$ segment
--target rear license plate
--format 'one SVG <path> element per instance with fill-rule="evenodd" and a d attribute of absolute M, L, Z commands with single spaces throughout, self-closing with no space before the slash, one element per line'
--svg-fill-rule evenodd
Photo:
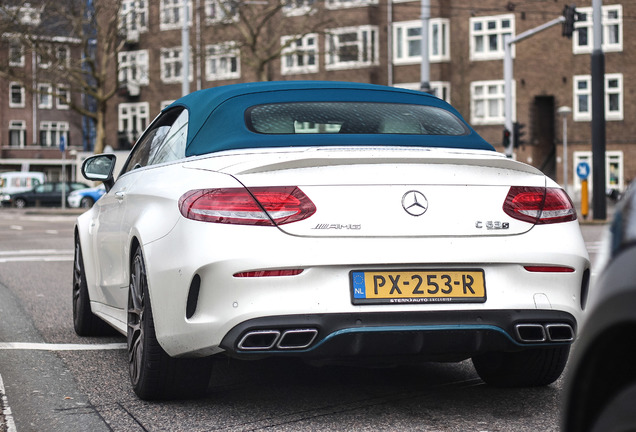
<path fill-rule="evenodd" d="M 460 269 L 456 270 L 426 270 L 386 271 L 354 271 L 350 272 L 352 291 L 352 304 L 359 304 L 440 303 L 478 303 L 486 301 L 486 293 L 484 273 L 483 269 Z"/>

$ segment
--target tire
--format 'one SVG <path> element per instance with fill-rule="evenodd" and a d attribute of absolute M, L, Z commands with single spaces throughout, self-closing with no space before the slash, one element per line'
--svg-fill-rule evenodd
<path fill-rule="evenodd" d="M 93 199 L 89 197 L 85 197 L 81 199 L 80 203 L 80 207 L 83 208 L 87 208 L 87 209 L 92 207 L 94 203 Z"/>
<path fill-rule="evenodd" d="M 91 308 L 84 267 L 81 246 L 76 235 L 75 242 L 75 246 L 73 272 L 73 320 L 75 332 L 80 336 L 98 336 L 113 335 L 117 332 L 102 320 L 91 312 Z"/>
<path fill-rule="evenodd" d="M 140 399 L 149 400 L 201 397 L 206 394 L 212 370 L 212 358 L 174 358 L 169 356 L 160 345 L 156 337 L 153 314 L 149 298 L 145 265 L 140 248 L 135 251 L 131 264 L 127 322 L 127 340 L 129 360 L 129 373 L 133 390 Z"/>
<path fill-rule="evenodd" d="M 488 384 L 497 387 L 532 387 L 549 385 L 558 379 L 564 370 L 568 357 L 570 346 L 565 347 L 543 348 L 532 349 L 516 352 L 502 352 L 486 353 L 472 358 L 473 364 L 480 378 Z"/>
<path fill-rule="evenodd" d="M 17 208 L 21 209 L 26 207 L 27 205 L 27 203 L 25 199 L 21 198 L 18 198 L 14 200 L 14 206 Z"/>
<path fill-rule="evenodd" d="M 622 391 L 608 403 L 603 408 L 591 431 L 594 432 L 613 432 L 636 431 L 636 410 L 634 410 L 634 406 L 636 399 L 636 384 L 633 384 Z"/>

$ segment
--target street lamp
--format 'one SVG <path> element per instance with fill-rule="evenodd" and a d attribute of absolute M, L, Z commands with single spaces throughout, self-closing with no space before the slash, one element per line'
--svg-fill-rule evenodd
<path fill-rule="evenodd" d="M 568 182 L 568 160 L 567 137 L 567 117 L 573 110 L 567 106 L 563 106 L 558 109 L 558 114 L 562 116 L 563 134 L 563 180 L 564 188 L 567 194 L 569 191 Z"/>

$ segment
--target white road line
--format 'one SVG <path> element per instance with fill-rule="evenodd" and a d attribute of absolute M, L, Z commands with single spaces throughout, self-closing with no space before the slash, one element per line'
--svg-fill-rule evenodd
<path fill-rule="evenodd" d="M 101 350 L 122 350 L 127 348 L 127 343 L 95 344 L 58 344 L 40 343 L 0 342 L 0 350 L 33 350 L 56 351 L 78 351 Z"/>
<path fill-rule="evenodd" d="M 48 262 L 69 261 L 73 261 L 73 250 L 67 249 L 62 250 L 50 249 L 41 249 L 39 250 L 28 250 L 6 251 L 0 251 L 0 263 L 17 262 Z"/>
<path fill-rule="evenodd" d="M 18 432 L 13 418 L 11 409 L 8 403 L 8 399 L 5 390 L 3 380 L 0 374 L 0 394 L 2 414 L 3 414 L 5 420 L 5 424 L 7 432 Z"/>

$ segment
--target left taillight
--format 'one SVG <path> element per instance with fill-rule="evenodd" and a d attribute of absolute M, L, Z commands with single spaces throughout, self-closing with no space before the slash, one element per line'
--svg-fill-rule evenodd
<path fill-rule="evenodd" d="M 282 187 L 265 187 L 241 188 L 200 189 L 187 192 L 179 199 L 179 208 L 182 215 L 189 219 L 207 222 L 232 224 L 272 226 L 285 224 L 306 219 L 315 213 L 316 207 L 300 188 L 293 186 L 286 186 Z"/>
<path fill-rule="evenodd" d="M 547 224 L 573 221 L 577 219 L 576 211 L 572 202 L 563 189 L 557 188 L 533 187 L 528 187 L 512 186 L 504 202 L 503 209 L 506 214 L 516 219 L 536 224 Z"/>

